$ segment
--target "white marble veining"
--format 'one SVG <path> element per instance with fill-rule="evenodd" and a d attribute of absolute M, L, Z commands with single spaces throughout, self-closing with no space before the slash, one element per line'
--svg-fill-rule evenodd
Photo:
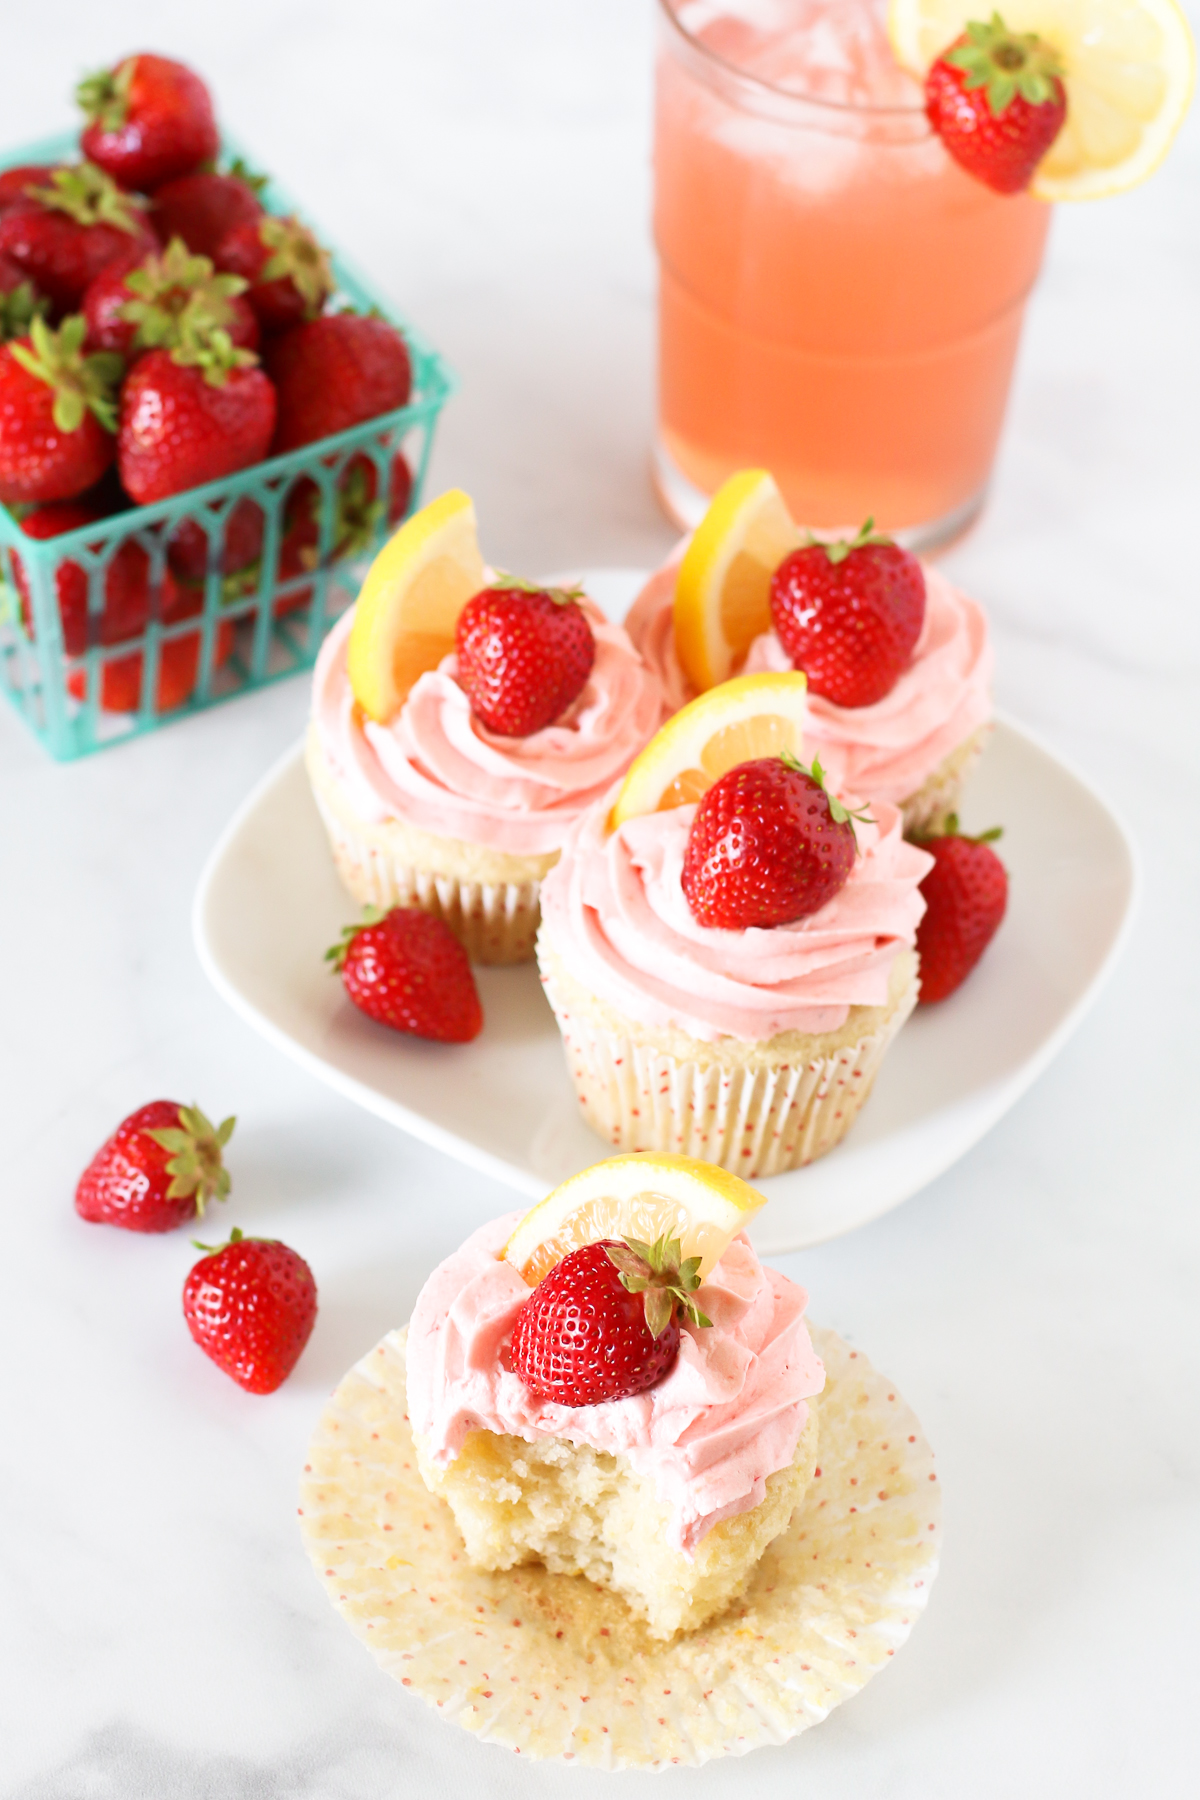
<path fill-rule="evenodd" d="M 34 1800 L 266 1800 L 594 1794 L 615 1778 L 522 1763 L 443 1727 L 384 1677 L 326 1604 L 293 1529 L 296 1472 L 320 1401 L 349 1362 L 406 1313 L 429 1266 L 508 1196 L 329 1094 L 251 1035 L 206 986 L 189 944 L 188 903 L 207 849 L 248 786 L 301 729 L 305 686 L 295 682 L 72 767 L 52 764 L 8 711 L 0 712 L 0 1110 L 4 1142 L 0 1418 L 0 1796 Z M 814 1314 L 865 1346 L 918 1409 L 940 1454 L 948 1508 L 944 1566 L 928 1615 L 896 1665 L 801 1743 L 686 1775 L 689 1794 L 924 1800 L 1182 1793 L 1194 1780 L 1198 1457 L 1196 1053 L 1200 621 L 1190 524 L 1197 486 L 1200 125 L 1193 116 L 1167 168 L 1135 195 L 1060 215 L 1031 316 L 991 508 L 948 565 L 993 610 L 1002 701 L 1090 774 L 1134 826 L 1145 864 L 1143 914 L 1124 964 L 1080 1034 L 1020 1106 L 955 1170 L 877 1225 L 784 1263 L 811 1288 Z M 434 476 L 473 491 L 495 559 L 520 569 L 653 561 L 671 541 L 644 478 L 651 411 L 653 265 L 647 236 L 650 0 L 362 0 L 352 8 L 276 0 L 142 6 L 62 1 L 6 16 L 5 140 L 17 143 L 66 124 L 76 74 L 146 40 L 195 61 L 216 86 L 224 118 L 448 354 L 464 382 L 444 421 Z M 243 1395 L 193 1349 L 178 1310 L 190 1243 L 84 1227 L 70 1208 L 76 1174 L 115 1118 L 155 1093 L 240 1113 L 226 1223 L 283 1237 L 311 1260 L 322 1293 L 319 1326 L 294 1378 L 270 1400 Z M 671 1772 L 652 1791 L 682 1793 L 685 1777 Z"/>

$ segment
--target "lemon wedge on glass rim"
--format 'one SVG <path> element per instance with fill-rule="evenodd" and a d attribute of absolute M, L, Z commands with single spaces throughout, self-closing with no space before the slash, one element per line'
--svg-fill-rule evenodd
<path fill-rule="evenodd" d="M 631 1237 L 650 1244 L 664 1234 L 680 1240 L 682 1257 L 700 1256 L 700 1279 L 708 1275 L 732 1240 L 765 1203 L 765 1197 L 738 1176 L 713 1165 L 677 1154 L 650 1151 L 626 1154 L 599 1163 L 569 1178 L 527 1213 L 509 1238 L 503 1256 L 532 1287 L 573 1250 L 601 1240 Z"/>
<path fill-rule="evenodd" d="M 440 496 L 404 522 L 373 559 L 357 600 L 347 648 L 347 672 L 355 699 L 370 718 L 384 724 L 397 714 L 414 682 L 454 649 L 455 626 L 464 604 L 487 584 L 478 542 L 473 502 L 462 490 L 453 489 Z"/>
<path fill-rule="evenodd" d="M 769 591 L 772 574 L 786 556 L 800 544 L 801 537 L 769 472 L 752 468 L 731 476 L 714 496 L 681 561 L 676 583 L 673 624 L 676 648 L 680 663 L 692 684 L 702 692 L 729 678 L 740 664 L 755 637 L 771 629 Z"/>
<path fill-rule="evenodd" d="M 609 816 L 609 830 L 615 830 L 628 819 L 698 801 L 721 776 L 744 762 L 787 752 L 801 759 L 808 679 L 801 671 L 757 673 L 733 678 L 702 694 L 667 721 L 631 765 Z"/>
<path fill-rule="evenodd" d="M 1036 34 L 1057 50 L 1063 62 L 1067 109 L 1064 125 L 1038 167 L 1029 192 L 1045 201 L 1093 199 L 1122 192 L 1146 178 L 1161 162 L 1187 110 L 1194 82 L 1195 52 L 1188 25 L 1176 0 L 1003 0 L 998 8 L 1007 26 L 1015 32 Z M 986 19 L 994 9 L 992 0 L 889 0 L 888 33 L 899 63 L 922 80 L 936 58 L 960 36 L 968 21 Z"/>

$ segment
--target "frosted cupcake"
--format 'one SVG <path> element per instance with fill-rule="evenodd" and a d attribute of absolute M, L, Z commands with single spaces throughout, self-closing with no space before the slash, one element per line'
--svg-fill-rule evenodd
<path fill-rule="evenodd" d="M 894 1387 L 829 1332 L 809 1335 L 804 1289 L 760 1262 L 743 1230 L 764 1198 L 734 1176 L 678 1156 L 631 1156 L 602 1163 L 571 1178 L 536 1207 L 485 1225 L 430 1275 L 406 1331 L 391 1332 L 340 1384 L 315 1433 L 301 1486 L 301 1528 L 330 1596 L 384 1667 L 446 1718 L 521 1753 L 618 1768 L 699 1762 L 795 1736 L 887 1664 L 923 1606 L 937 1563 L 937 1486 L 927 1443 Z"/>
<path fill-rule="evenodd" d="M 356 607 L 341 619 L 325 641 L 316 666 L 306 763 L 340 876 L 355 899 L 380 906 L 418 905 L 446 919 L 478 962 L 511 963 L 531 958 L 539 917 L 539 890 L 575 819 L 611 785 L 654 731 L 661 712 L 661 685 L 620 629 L 579 591 L 538 589 L 505 577 L 492 584 L 474 546 L 474 517 L 465 495 L 450 494 L 408 522 L 376 560 Z"/>
<path fill-rule="evenodd" d="M 803 548 L 769 476 L 751 470 L 727 483 L 696 534 L 684 540 L 640 592 L 626 620 L 628 635 L 663 682 L 666 717 L 728 673 L 804 668 L 810 677 L 806 747 L 821 760 L 833 789 L 885 801 L 900 808 L 909 836 L 935 833 L 958 807 L 963 783 L 982 751 L 991 714 L 992 654 L 984 611 L 938 572 L 866 530 L 831 563 L 820 546 Z M 887 560 L 902 564 L 911 591 L 897 632 L 891 594 L 880 604 L 886 643 L 865 672 L 829 652 L 829 623 L 822 643 L 811 597 L 787 588 L 786 573 L 807 558 L 846 591 L 858 566 Z M 849 621 L 855 641 L 863 618 L 856 608 Z"/>
<path fill-rule="evenodd" d="M 932 858 L 905 840 L 900 809 L 880 801 L 854 816 L 792 758 L 767 757 L 737 765 L 718 779 L 699 803 L 642 811 L 605 801 L 582 817 L 543 889 L 538 956 L 545 989 L 563 1034 L 568 1065 L 586 1120 L 614 1148 L 674 1150 L 752 1177 L 796 1168 L 840 1142 L 867 1097 L 884 1055 L 917 1002 L 918 972 L 914 942 L 925 904 L 918 888 Z M 691 704 L 716 707 L 728 691 L 792 677 L 745 677 Z M 627 789 L 657 752 L 657 740 L 630 773 Z M 688 707 L 661 734 L 687 726 Z"/>

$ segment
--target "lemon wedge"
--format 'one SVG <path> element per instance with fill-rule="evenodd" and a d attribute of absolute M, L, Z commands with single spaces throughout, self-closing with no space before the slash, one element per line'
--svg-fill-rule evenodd
<path fill-rule="evenodd" d="M 1000 9 L 1005 24 L 1015 32 L 1037 34 L 1059 52 L 1066 73 L 1067 115 L 1061 131 L 1040 163 L 1030 191 L 1044 201 L 1095 199 L 1122 192 L 1146 178 L 1160 164 L 1186 112 L 1194 82 L 1195 52 L 1189 28 L 1176 0 L 1005 0 Z M 935 59 L 960 36 L 968 20 L 986 18 L 990 9 L 973 0 L 889 0 L 888 32 L 899 63 L 922 79 Z"/>
<path fill-rule="evenodd" d="M 682 1257 L 700 1256 L 700 1277 L 708 1275 L 733 1238 L 765 1203 L 765 1197 L 735 1174 L 681 1155 L 651 1151 L 623 1155 L 601 1162 L 569 1178 L 524 1216 L 507 1243 L 503 1257 L 533 1286 L 575 1248 L 604 1239 L 630 1237 L 650 1244 L 665 1233 L 680 1240 Z"/>
<path fill-rule="evenodd" d="M 614 830 L 630 818 L 698 801 L 718 778 L 743 762 L 787 752 L 799 759 L 803 748 L 807 679 L 802 671 L 760 673 L 737 677 L 701 694 L 667 721 L 631 765 L 609 817 L 609 829 Z"/>
<path fill-rule="evenodd" d="M 487 584 L 477 540 L 475 511 L 470 497 L 460 490 L 449 490 L 406 521 L 375 556 L 358 597 L 347 649 L 347 672 L 355 698 L 370 718 L 384 724 L 397 714 L 415 680 L 453 650 L 456 621 L 464 604 Z"/>
<path fill-rule="evenodd" d="M 769 587 L 773 572 L 802 539 L 770 474 L 762 470 L 745 470 L 734 475 L 719 489 L 692 538 L 679 569 L 674 602 L 674 638 L 681 665 L 693 685 L 702 692 L 729 678 L 744 658 L 753 638 L 770 629 Z"/>

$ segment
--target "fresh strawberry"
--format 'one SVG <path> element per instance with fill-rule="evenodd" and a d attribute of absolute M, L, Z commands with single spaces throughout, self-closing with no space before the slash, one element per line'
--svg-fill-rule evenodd
<path fill-rule="evenodd" d="M 74 316 L 53 332 L 40 317 L 33 320 L 29 336 L 0 346 L 0 501 L 7 505 L 72 498 L 91 488 L 114 460 L 116 411 L 113 389 L 122 369 L 121 359 L 106 353 L 85 356 L 83 349 L 86 326 L 82 316 Z"/>
<path fill-rule="evenodd" d="M 135 251 L 140 255 L 157 248 L 158 241 L 140 204 L 117 187 L 97 166 L 87 163 L 54 171 L 46 185 L 34 186 L 0 215 L 0 251 L 19 264 L 60 314 L 78 309 L 86 288 L 104 268 Z"/>
<path fill-rule="evenodd" d="M 49 310 L 48 303 L 21 267 L 6 256 L 0 253 L 0 343 L 29 335 L 34 317 L 46 317 Z"/>
<path fill-rule="evenodd" d="M 188 174 L 217 155 L 219 141 L 211 98 L 205 84 L 186 65 L 157 55 L 143 53 L 124 58 L 116 67 L 86 77 L 77 87 L 76 98 L 88 121 L 81 135 L 82 153 L 128 190 L 150 193 L 167 181 Z"/>
<path fill-rule="evenodd" d="M 97 621 L 88 618 L 88 574 L 80 564 L 68 559 L 60 562 L 56 571 L 56 589 L 66 654 L 80 656 L 91 642 L 109 646 L 141 634 L 152 613 L 151 560 L 146 550 L 133 538 L 119 544 L 105 571 L 103 609 Z M 43 541 L 82 528 L 110 514 L 113 508 L 86 495 L 80 499 L 48 503 L 25 514 L 20 522 L 24 535 Z M 12 553 L 14 583 L 19 595 L 22 620 L 28 634 L 33 635 L 32 608 L 28 577 L 18 552 Z M 162 600 L 169 611 L 176 597 L 170 583 Z"/>
<path fill-rule="evenodd" d="M 265 365 L 278 390 L 278 412 L 273 454 L 278 454 L 346 429 L 378 415 L 404 406 L 410 397 L 412 382 L 411 360 L 401 333 L 383 318 L 344 312 L 320 317 L 294 327 L 273 340 L 265 353 Z"/>
<path fill-rule="evenodd" d="M 264 213 L 260 218 L 247 220 L 233 227 L 222 240 L 213 259 L 221 269 L 244 277 L 249 283 L 249 297 L 265 332 L 280 332 L 305 320 L 315 319 L 336 286 L 328 252 L 321 247 L 313 234 L 295 218 L 282 218 Z"/>
<path fill-rule="evenodd" d="M 957 819 L 951 814 L 946 834 L 921 841 L 921 847 L 935 858 L 934 864 L 920 884 L 927 908 L 917 931 L 916 945 L 920 958 L 920 1004 L 938 1003 L 956 990 L 975 967 L 1005 916 L 1009 879 L 1004 865 L 989 845 L 1001 835 L 999 827 L 973 838 L 959 833 Z"/>
<path fill-rule="evenodd" d="M 309 1339 L 317 1316 L 317 1290 L 310 1268 L 300 1256 L 280 1241 L 248 1238 L 235 1228 L 227 1245 L 209 1249 L 209 1253 L 191 1269 L 183 1288 L 183 1311 L 192 1338 L 217 1366 L 248 1392 L 261 1395 L 275 1391 L 290 1374 Z"/>
<path fill-rule="evenodd" d="M 1030 185 L 1038 164 L 1059 133 L 1066 116 L 1067 100 L 1062 82 L 1063 66 L 1058 54 L 1038 36 L 1010 31 L 997 12 L 989 22 L 969 22 L 964 32 L 932 65 L 925 80 L 926 114 L 949 154 L 972 176 L 1004 195 L 1022 191 Z"/>
<path fill-rule="evenodd" d="M 548 726 L 569 708 L 585 687 L 595 659 L 595 641 L 586 615 L 578 604 L 583 591 L 540 587 L 506 575 L 495 586 L 482 590 L 464 605 L 456 625 L 457 680 L 470 700 L 473 713 L 495 735 L 525 737 Z"/>
<path fill-rule="evenodd" d="M 139 351 L 151 348 L 174 349 L 191 334 L 225 330 L 234 346 L 257 350 L 260 334 L 256 313 L 244 297 L 245 282 L 239 277 L 215 271 L 209 258 L 190 253 L 182 239 L 174 238 L 164 252 L 150 254 L 127 268 L 113 264 L 88 285 L 83 302 L 90 348 L 115 351 L 128 358 Z"/>
<path fill-rule="evenodd" d="M 739 764 L 717 780 L 699 802 L 689 833 L 682 872 L 682 887 L 693 916 L 706 927 L 735 930 L 783 925 L 818 912 L 845 886 L 858 853 L 853 820 L 867 815 L 850 811 L 825 789 L 822 766 L 815 759 L 810 772 L 787 754 Z"/>
<path fill-rule="evenodd" d="M 663 1378 L 676 1361 L 680 1339 L 679 1312 L 700 1328 L 711 1324 L 691 1296 L 699 1285 L 699 1256 L 682 1260 L 680 1242 L 665 1235 L 650 1246 L 633 1238 L 587 1244 L 565 1256 L 536 1286 L 517 1312 L 509 1351 L 513 1370 L 537 1397 L 568 1407 L 588 1406 L 642 1392 Z"/>
<path fill-rule="evenodd" d="M 857 708 L 875 704 L 890 692 L 909 663 L 924 622 L 925 580 L 919 560 L 888 538 L 874 532 L 870 518 L 852 540 L 826 543 L 813 540 L 788 556 L 776 570 L 769 589 L 773 627 L 796 668 L 804 670 L 811 690 L 845 708 Z"/>
<path fill-rule="evenodd" d="M 438 1041 L 458 1043 L 471 1041 L 482 1028 L 483 1014 L 467 954 L 444 921 L 417 908 L 396 907 L 383 914 L 369 906 L 361 924 L 344 928 L 341 942 L 326 952 L 326 958 L 341 975 L 346 992 L 355 1005 L 375 1020 L 395 1030 Z"/>
<path fill-rule="evenodd" d="M 146 504 L 219 478 L 258 462 L 266 456 L 275 421 L 275 393 L 252 352 L 232 347 L 227 334 L 217 330 L 205 337 L 190 337 L 172 350 L 151 350 L 137 360 L 122 388 L 117 444 L 118 466 L 123 486 L 137 503 Z"/>
<path fill-rule="evenodd" d="M 257 567 L 262 551 L 265 523 L 262 509 L 248 497 L 237 501 L 225 514 L 224 523 L 214 520 L 208 535 L 196 520 L 184 519 L 174 531 L 168 543 L 168 559 L 173 572 L 184 582 L 195 584 L 206 581 L 210 556 L 216 558 L 221 575 L 227 580 Z M 246 583 L 238 583 L 238 591 L 245 591 Z"/>
<path fill-rule="evenodd" d="M 18 201 L 26 198 L 28 187 L 44 185 L 61 165 L 39 165 L 16 165 L 0 172 L 0 214 Z"/>
<path fill-rule="evenodd" d="M 259 196 L 267 178 L 250 174 L 239 159 L 227 173 L 201 172 L 184 176 L 155 190 L 152 216 L 164 241 L 178 235 L 193 252 L 214 258 L 224 237 L 236 226 L 263 217 L 264 209 Z"/>
<path fill-rule="evenodd" d="M 160 715 L 181 707 L 191 699 L 199 679 L 202 638 L 199 630 L 165 640 L 160 647 L 158 671 L 153 700 L 153 711 Z M 139 650 L 108 660 L 102 664 L 99 705 L 104 711 L 126 714 L 142 710 L 143 652 Z M 234 621 L 225 620 L 218 626 L 213 663 L 219 669 L 228 659 L 235 645 Z M 88 698 L 87 671 L 79 667 L 68 672 L 67 685 L 71 697 L 82 702 Z M 169 623 L 198 611 L 198 598 L 183 591 L 183 602 L 163 611 L 164 622 Z M 164 593 L 180 594 L 168 569 L 164 578 Z"/>
<path fill-rule="evenodd" d="M 215 1129 L 200 1109 L 161 1099 L 145 1105 L 127 1117 L 101 1147 L 77 1184 L 74 1208 L 82 1218 L 147 1233 L 164 1232 L 202 1216 L 209 1199 L 225 1200 L 230 1190 L 230 1176 L 223 1166 L 222 1151 L 233 1132 L 236 1120 L 231 1116 Z"/>

